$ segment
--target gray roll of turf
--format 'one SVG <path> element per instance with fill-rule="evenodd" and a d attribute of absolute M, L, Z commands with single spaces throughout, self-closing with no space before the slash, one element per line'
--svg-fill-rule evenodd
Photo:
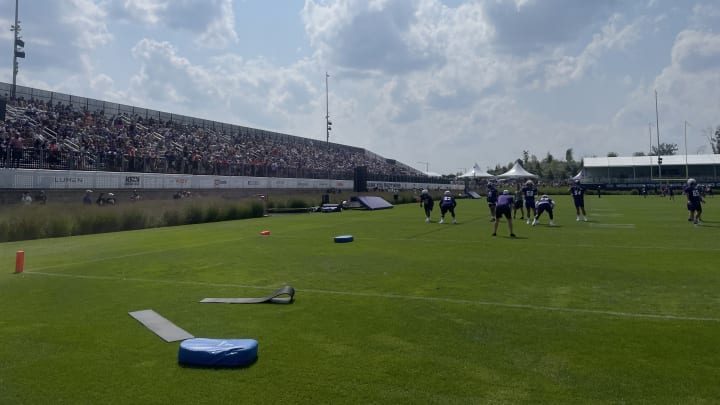
<path fill-rule="evenodd" d="M 219 303 L 242 304 L 275 303 L 276 304 L 288 304 L 293 303 L 295 291 L 293 287 L 289 286 L 285 286 L 272 294 L 265 297 L 255 298 L 205 298 L 199 302 L 204 303 Z"/>

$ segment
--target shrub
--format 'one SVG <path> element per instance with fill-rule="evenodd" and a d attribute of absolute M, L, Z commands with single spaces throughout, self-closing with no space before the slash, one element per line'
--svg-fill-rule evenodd
<path fill-rule="evenodd" d="M 121 230 L 132 230 L 143 229 L 148 227 L 148 220 L 145 214 L 139 209 L 134 208 L 132 209 L 126 210 L 121 214 L 120 223 Z"/>
<path fill-rule="evenodd" d="M 203 211 L 201 207 L 196 204 L 192 204 L 186 208 L 185 213 L 185 224 L 195 224 L 202 223 L 204 219 Z"/>
<path fill-rule="evenodd" d="M 177 226 L 183 224 L 182 218 L 180 214 L 177 210 L 169 210 L 162 213 L 162 224 L 165 226 Z"/>
<path fill-rule="evenodd" d="M 215 205 L 211 205 L 207 207 L 205 214 L 205 221 L 203 222 L 216 222 L 222 220 L 221 213 L 221 211 L 219 207 Z"/>
<path fill-rule="evenodd" d="M 42 224 L 38 221 L 37 216 L 32 216 L 29 215 L 25 216 L 21 216 L 14 218 L 9 222 L 7 230 L 8 241 L 14 241 L 34 239 L 43 237 L 42 232 Z"/>
<path fill-rule="evenodd" d="M 45 230 L 45 237 L 60 237 L 71 236 L 73 232 L 73 224 L 72 219 L 64 216 L 62 217 L 56 217 L 50 218 L 46 225 Z"/>
<path fill-rule="evenodd" d="M 292 199 L 288 201 L 287 206 L 289 208 L 308 208 L 309 204 L 305 201 L 300 199 Z"/>

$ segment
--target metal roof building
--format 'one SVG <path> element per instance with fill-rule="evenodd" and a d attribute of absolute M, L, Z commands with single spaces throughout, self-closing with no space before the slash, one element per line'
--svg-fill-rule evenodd
<path fill-rule="evenodd" d="M 606 157 L 598 157 L 584 158 L 582 177 L 584 182 L 593 183 L 648 183 L 662 181 L 683 181 L 691 177 L 705 183 L 714 183 L 720 181 L 720 154 L 704 155 L 681 155 L 661 156 L 661 163 L 658 162 L 658 156 Z"/>

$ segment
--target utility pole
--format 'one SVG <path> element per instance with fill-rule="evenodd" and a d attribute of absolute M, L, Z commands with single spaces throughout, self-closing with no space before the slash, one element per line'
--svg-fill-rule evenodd
<path fill-rule="evenodd" d="M 656 130 L 658 146 L 657 154 L 659 174 L 659 178 L 662 178 L 661 168 L 662 162 L 662 158 L 660 155 L 660 146 L 659 125 L 658 102 L 658 97 L 657 90 L 655 90 L 655 98 L 656 120 Z"/>
<path fill-rule="evenodd" d="M 650 160 L 649 164 L 650 172 L 650 180 L 652 181 L 652 155 L 652 123 L 648 123 L 649 133 L 649 147 L 650 145 L 649 153 L 648 155 Z"/>
<path fill-rule="evenodd" d="M 15 16 L 14 25 L 11 26 L 11 31 L 15 32 L 14 33 L 13 48 L 13 73 L 12 77 L 13 79 L 11 91 L 11 98 L 15 99 L 16 95 L 16 88 L 18 68 L 19 67 L 17 59 L 20 58 L 25 58 L 24 45 L 24 41 L 21 40 L 20 33 L 21 29 L 20 24 L 18 10 L 18 4 L 19 0 L 15 0 Z"/>
<path fill-rule="evenodd" d="M 684 132 L 685 152 L 685 157 L 686 175 L 686 179 L 689 178 L 688 156 L 687 137 L 687 129 L 688 123 L 686 119 L 684 122 Z"/>
<path fill-rule="evenodd" d="M 329 119 L 329 96 L 328 83 L 329 75 L 326 71 L 326 141 L 329 145 L 329 134 L 331 130 L 332 123 Z"/>

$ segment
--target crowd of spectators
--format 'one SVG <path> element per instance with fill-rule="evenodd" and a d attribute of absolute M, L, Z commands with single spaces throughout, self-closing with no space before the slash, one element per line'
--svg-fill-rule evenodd
<path fill-rule="evenodd" d="M 9 100 L 8 118 L 0 125 L 0 167 L 19 167 L 57 169 L 124 171 L 139 172 L 227 175 L 243 175 L 321 178 L 330 174 L 351 179 L 355 167 L 366 166 L 368 174 L 395 175 L 418 175 L 417 171 L 359 148 L 260 130 L 229 132 L 129 114 L 107 115 L 102 111 L 80 111 L 66 104 L 19 98 Z"/>

